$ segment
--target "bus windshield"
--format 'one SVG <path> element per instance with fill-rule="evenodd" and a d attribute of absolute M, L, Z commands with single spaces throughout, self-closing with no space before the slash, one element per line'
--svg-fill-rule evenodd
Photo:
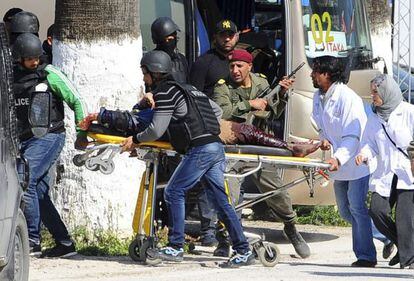
<path fill-rule="evenodd" d="M 360 0 L 302 0 L 302 12 L 306 54 L 310 63 L 313 58 L 324 55 L 330 55 L 340 57 L 346 57 L 352 51 L 356 51 L 361 62 L 360 66 L 357 64 L 351 68 L 362 68 L 363 63 L 372 56 L 370 39 L 368 30 L 367 21 L 363 5 Z"/>

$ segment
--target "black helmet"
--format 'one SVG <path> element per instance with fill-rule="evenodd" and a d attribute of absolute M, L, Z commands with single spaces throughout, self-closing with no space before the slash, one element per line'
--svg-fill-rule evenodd
<path fill-rule="evenodd" d="M 30 33 L 37 34 L 39 31 L 39 21 L 36 15 L 32 13 L 24 11 L 23 11 L 14 15 L 11 20 L 10 27 L 10 32 L 13 33 Z"/>
<path fill-rule="evenodd" d="M 3 21 L 6 22 L 10 22 L 13 16 L 18 13 L 24 11 L 20 8 L 11 8 L 4 14 L 3 19 Z"/>
<path fill-rule="evenodd" d="M 170 56 L 166 53 L 163 51 L 156 50 L 145 53 L 141 61 L 141 67 L 145 66 L 149 72 L 154 73 L 159 73 L 170 74 L 172 69 L 172 64 Z"/>
<path fill-rule="evenodd" d="M 36 35 L 29 33 L 24 33 L 20 35 L 19 35 L 13 45 L 12 49 L 13 53 L 13 57 L 17 60 L 23 58 L 38 57 L 42 55 L 43 54 L 42 45 L 40 40 Z"/>
<path fill-rule="evenodd" d="M 165 37 L 174 33 L 175 32 L 180 31 L 179 27 L 175 24 L 171 18 L 167 17 L 159 17 L 152 23 L 151 27 L 151 31 L 152 39 L 154 44 L 158 44 L 164 41 Z"/>

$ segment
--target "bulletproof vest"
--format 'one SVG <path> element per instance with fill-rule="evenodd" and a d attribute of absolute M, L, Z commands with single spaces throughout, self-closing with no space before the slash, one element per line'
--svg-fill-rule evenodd
<path fill-rule="evenodd" d="M 172 57 L 172 69 L 171 74 L 174 80 L 175 81 L 179 83 L 187 83 L 188 72 L 188 68 L 187 63 L 184 56 L 182 56 L 178 54 Z"/>
<path fill-rule="evenodd" d="M 187 83 L 188 79 L 188 64 L 186 59 L 185 56 L 180 53 L 176 50 L 175 50 L 171 53 L 165 51 L 162 47 L 158 46 L 153 50 L 160 50 L 166 52 L 170 56 L 172 64 L 171 75 L 176 82 L 181 83 Z"/>
<path fill-rule="evenodd" d="M 190 147 L 208 143 L 215 141 L 219 141 L 218 135 L 220 134 L 220 126 L 212 108 L 208 97 L 191 85 L 178 83 L 174 81 L 169 81 L 168 84 L 173 85 L 181 89 L 186 101 L 187 107 L 187 113 L 184 117 L 177 120 L 171 120 L 168 129 L 168 133 L 171 144 L 178 153 L 185 153 Z"/>
<path fill-rule="evenodd" d="M 45 70 L 46 64 L 42 64 L 37 69 L 32 71 L 25 69 L 19 65 L 14 66 L 14 84 L 13 84 L 15 96 L 15 103 L 17 118 L 17 129 L 20 140 L 27 140 L 33 136 L 29 122 L 29 110 L 31 102 L 31 96 L 37 86 L 42 83 L 47 85 L 47 91 L 51 91 L 47 79 L 47 73 Z M 52 98 L 50 112 L 51 128 L 50 126 L 49 132 L 53 132 L 64 131 L 64 125 L 63 121 L 64 117 L 64 109 L 63 102 L 52 94 Z"/>

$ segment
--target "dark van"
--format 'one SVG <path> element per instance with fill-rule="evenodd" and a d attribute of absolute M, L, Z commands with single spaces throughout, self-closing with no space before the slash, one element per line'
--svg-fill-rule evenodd
<path fill-rule="evenodd" d="M 27 182 L 28 175 L 24 173 L 25 168 L 24 161 L 19 156 L 16 132 L 16 124 L 13 91 L 12 90 L 12 63 L 10 51 L 8 46 L 4 22 L 0 22 L 0 128 L 0 280 L 28 280 L 29 270 L 29 249 L 28 234 L 26 222 L 22 209 L 22 203 L 23 189 Z"/>

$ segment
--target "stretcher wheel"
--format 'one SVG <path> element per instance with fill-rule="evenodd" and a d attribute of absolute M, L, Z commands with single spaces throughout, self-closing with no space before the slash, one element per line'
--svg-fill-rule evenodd
<path fill-rule="evenodd" d="M 114 171 L 115 165 L 113 161 L 111 160 L 106 160 L 105 159 L 104 164 L 99 165 L 99 170 L 104 174 L 110 174 Z"/>
<path fill-rule="evenodd" d="M 130 256 L 132 260 L 140 262 L 145 262 L 146 258 L 146 249 L 147 249 L 149 245 L 148 241 L 145 241 L 142 243 L 139 241 L 135 239 L 130 243 L 128 250 Z"/>
<path fill-rule="evenodd" d="M 74 156 L 73 159 L 72 159 L 75 166 L 80 167 L 84 165 L 85 163 L 85 159 L 84 161 L 83 156 L 82 154 L 78 154 Z"/>
<path fill-rule="evenodd" d="M 266 247 L 271 251 L 272 255 L 269 255 L 268 251 L 266 250 L 265 246 L 260 246 L 262 247 L 258 248 L 257 253 L 259 259 L 263 266 L 268 267 L 273 267 L 279 262 L 280 258 L 280 252 L 276 244 L 272 243 L 266 243 Z"/>
<path fill-rule="evenodd" d="M 92 161 L 92 159 L 87 159 L 85 162 L 85 167 L 90 170 L 92 171 L 96 171 L 99 170 L 99 164 L 94 164 Z"/>

